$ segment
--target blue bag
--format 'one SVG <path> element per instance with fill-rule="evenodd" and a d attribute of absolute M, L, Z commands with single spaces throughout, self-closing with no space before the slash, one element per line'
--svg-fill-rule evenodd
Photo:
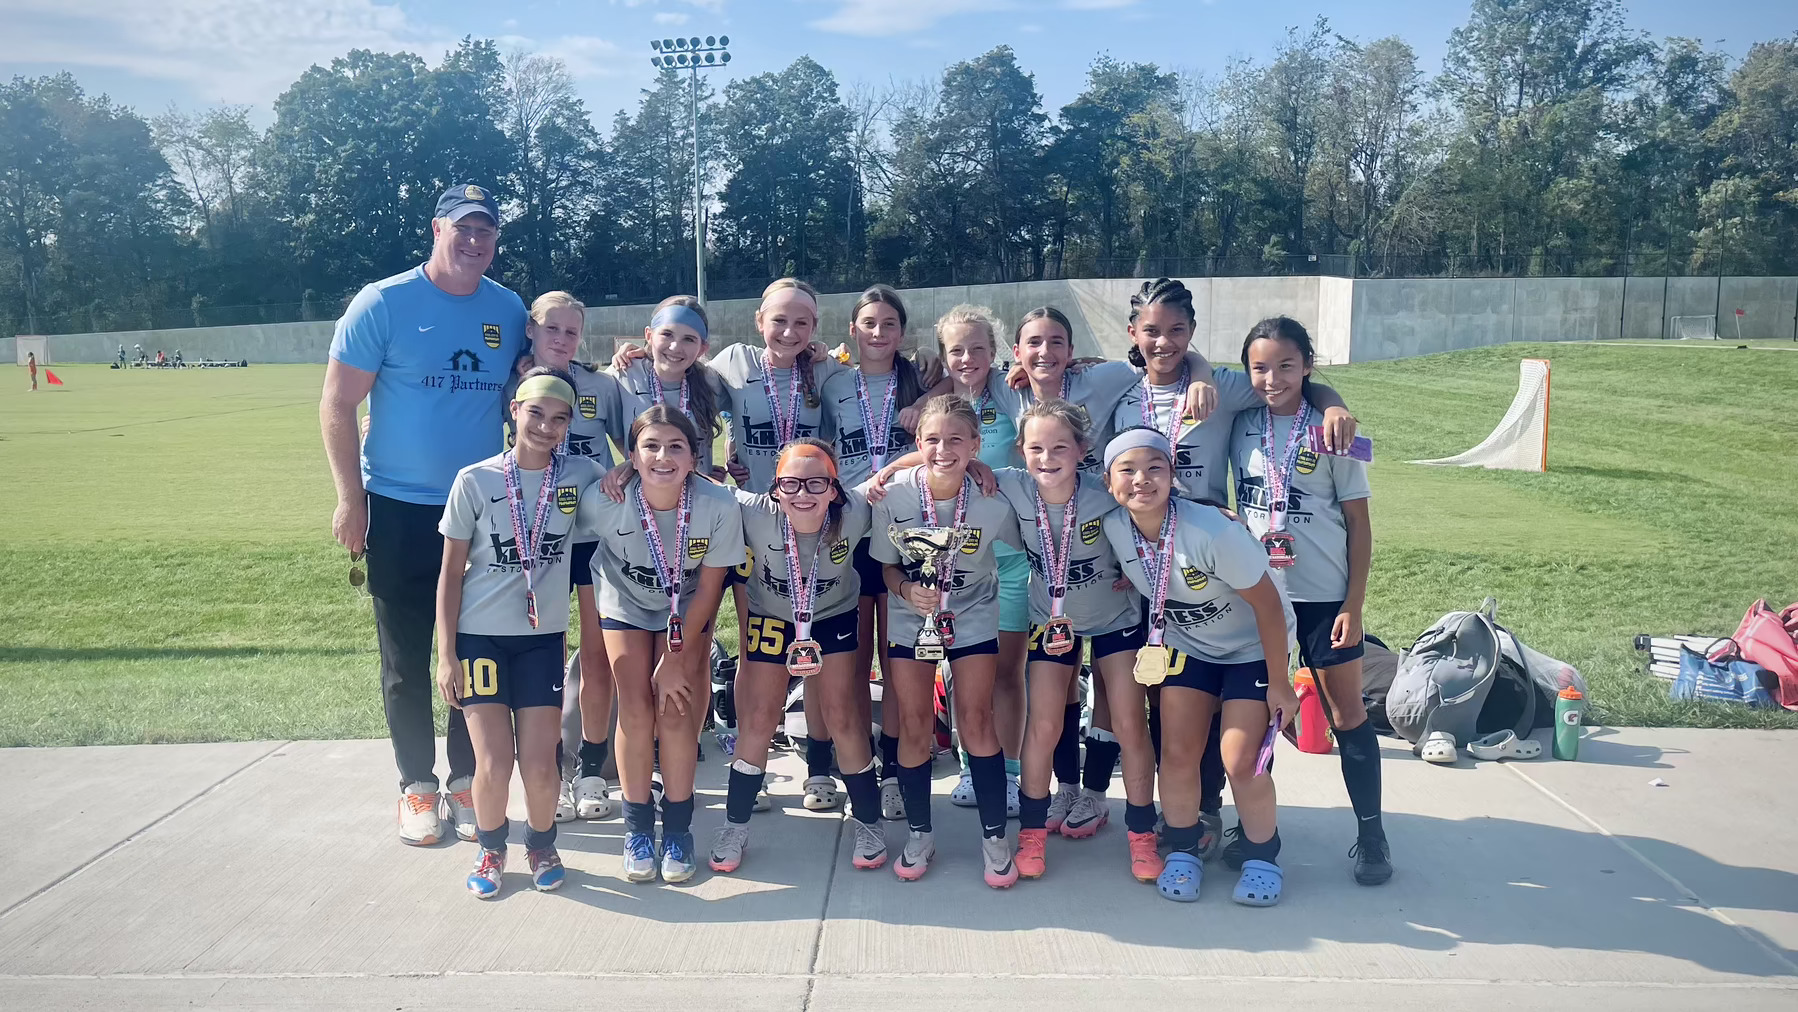
<path fill-rule="evenodd" d="M 1775 707 L 1775 702 L 1761 681 L 1764 670 L 1760 666 L 1734 656 L 1732 652 L 1722 660 L 1712 661 L 1682 645 L 1680 653 L 1679 673 L 1670 690 L 1670 698 L 1677 700 L 1696 700 L 1742 704 L 1752 708 Z"/>

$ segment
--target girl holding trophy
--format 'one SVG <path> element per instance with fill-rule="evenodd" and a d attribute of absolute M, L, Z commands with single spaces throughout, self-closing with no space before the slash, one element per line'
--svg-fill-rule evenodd
<path fill-rule="evenodd" d="M 744 632 L 745 651 L 738 670 L 736 700 L 739 728 L 728 784 L 725 825 L 718 830 L 709 862 L 713 870 L 728 873 L 739 868 L 748 840 L 748 824 L 763 782 L 770 740 L 783 712 L 789 676 L 807 678 L 830 727 L 837 731 L 838 751 L 853 808 L 856 839 L 851 863 L 868 870 L 885 865 L 887 852 L 880 816 L 879 785 L 871 751 L 868 718 L 858 705 L 866 696 L 866 671 L 857 665 L 858 600 L 862 592 L 853 549 L 868 533 L 871 512 L 865 498 L 842 487 L 831 447 L 820 440 L 805 438 L 790 443 L 778 458 L 771 492 L 760 496 L 737 490 L 745 538 L 752 560 L 746 587 L 749 609 Z"/>
<path fill-rule="evenodd" d="M 893 670 L 888 688 L 899 715 L 899 783 L 911 834 L 894 870 L 905 881 L 923 877 L 934 854 L 930 767 L 934 734 L 933 689 L 937 661 L 946 659 L 951 667 L 956 717 L 963 747 L 970 753 L 970 769 L 982 826 L 986 883 L 998 889 L 1012 885 L 1019 875 L 1006 834 L 1007 780 L 993 713 L 993 686 L 997 668 L 999 615 L 999 577 L 993 551 L 998 543 L 1022 550 L 1016 515 L 1005 498 L 979 494 L 967 472 L 981 448 L 981 418 L 964 398 L 946 394 L 927 401 L 918 423 L 917 442 L 925 463 L 895 477 L 874 509 L 872 555 L 884 565 L 884 579 L 889 595 L 889 649 Z"/>

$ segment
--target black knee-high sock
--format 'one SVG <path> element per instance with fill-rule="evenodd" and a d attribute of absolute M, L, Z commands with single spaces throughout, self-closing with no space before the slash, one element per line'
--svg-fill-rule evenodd
<path fill-rule="evenodd" d="M 863 771 L 844 774 L 845 785 L 851 802 L 853 817 L 866 824 L 873 824 L 881 817 L 879 784 L 875 764 L 871 760 Z"/>
<path fill-rule="evenodd" d="M 904 801 L 907 820 L 913 832 L 932 832 L 930 760 L 924 762 L 917 766 L 898 766 L 897 777 Z"/>
<path fill-rule="evenodd" d="M 626 801 L 624 805 L 625 822 L 628 832 L 645 834 L 653 837 L 655 829 L 656 805 L 652 802 L 637 803 Z"/>
<path fill-rule="evenodd" d="M 1221 810 L 1222 794 L 1226 779 L 1225 769 L 1221 755 L 1221 712 L 1213 715 L 1205 751 L 1201 757 L 1200 772 L 1200 808 L 1207 813 Z"/>
<path fill-rule="evenodd" d="M 1082 780 L 1086 789 L 1099 793 L 1105 793 L 1109 788 L 1114 770 L 1121 752 L 1121 746 L 1111 732 L 1096 727 L 1085 738 L 1086 753 Z"/>
<path fill-rule="evenodd" d="M 1019 794 L 1020 830 L 1045 830 L 1050 798 L 1046 795 L 1039 798 L 1033 797 L 1021 789 Z"/>
<path fill-rule="evenodd" d="M 692 818 L 695 806 L 694 798 L 690 796 L 680 801 L 664 800 L 662 814 L 663 837 L 665 842 L 670 834 L 682 834 L 690 832 Z"/>
<path fill-rule="evenodd" d="M 729 772 L 726 809 L 727 821 L 736 824 L 747 824 L 750 820 L 756 799 L 765 781 L 765 771 L 740 760 L 732 762 Z"/>
<path fill-rule="evenodd" d="M 1342 774 L 1358 824 L 1358 836 L 1383 838 L 1380 757 L 1377 736 L 1370 722 L 1364 720 L 1357 728 L 1336 731 L 1336 739 L 1341 758 Z"/>
<path fill-rule="evenodd" d="M 1057 782 L 1064 786 L 1077 785 L 1082 773 L 1079 754 L 1080 732 L 1079 728 L 1081 708 L 1080 704 L 1076 703 L 1065 706 L 1062 730 L 1053 753 L 1053 769 Z"/>
<path fill-rule="evenodd" d="M 1148 710 L 1148 716 L 1147 720 L 1150 739 L 1155 758 L 1157 769 L 1159 769 L 1162 751 L 1162 732 L 1160 706 L 1156 705 L 1151 705 Z"/>
<path fill-rule="evenodd" d="M 989 756 L 968 756 L 970 774 L 983 829 L 983 836 L 996 837 L 1005 835 L 1007 818 L 1007 787 L 1003 753 L 996 753 Z"/>
<path fill-rule="evenodd" d="M 882 778 L 892 778 L 897 777 L 901 768 L 898 757 L 899 739 L 895 736 L 881 733 L 879 743 L 879 753 Z"/>
<path fill-rule="evenodd" d="M 604 764 L 609 750 L 608 742 L 591 742 L 583 739 L 579 751 L 580 777 L 602 777 Z"/>
<path fill-rule="evenodd" d="M 832 740 L 807 737 L 806 754 L 808 776 L 831 776 L 834 757 L 834 744 Z"/>

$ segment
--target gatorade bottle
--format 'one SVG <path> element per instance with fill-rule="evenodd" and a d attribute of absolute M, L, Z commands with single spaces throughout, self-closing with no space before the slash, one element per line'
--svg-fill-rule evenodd
<path fill-rule="evenodd" d="M 1558 760 L 1576 760 L 1579 747 L 1583 717 L 1583 694 L 1576 688 L 1570 685 L 1561 690 L 1558 695 L 1555 710 L 1555 724 L 1552 748 L 1552 755 Z"/>
<path fill-rule="evenodd" d="M 1309 669 L 1300 669 L 1294 683 L 1299 698 L 1298 731 L 1297 746 L 1303 752 L 1326 755 L 1332 751 L 1332 741 L 1321 695 L 1315 684 L 1314 677 Z"/>

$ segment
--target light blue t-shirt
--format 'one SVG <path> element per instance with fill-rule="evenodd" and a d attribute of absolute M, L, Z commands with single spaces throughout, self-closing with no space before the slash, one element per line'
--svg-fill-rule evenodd
<path fill-rule="evenodd" d="M 526 308 L 517 294 L 485 277 L 475 294 L 452 296 L 428 280 L 422 267 L 364 286 L 338 322 L 329 356 L 354 368 L 377 374 L 370 396 L 371 424 L 361 457 L 364 486 L 369 492 L 412 503 L 443 506 L 458 470 L 502 451 L 503 388 L 525 341 Z"/>

